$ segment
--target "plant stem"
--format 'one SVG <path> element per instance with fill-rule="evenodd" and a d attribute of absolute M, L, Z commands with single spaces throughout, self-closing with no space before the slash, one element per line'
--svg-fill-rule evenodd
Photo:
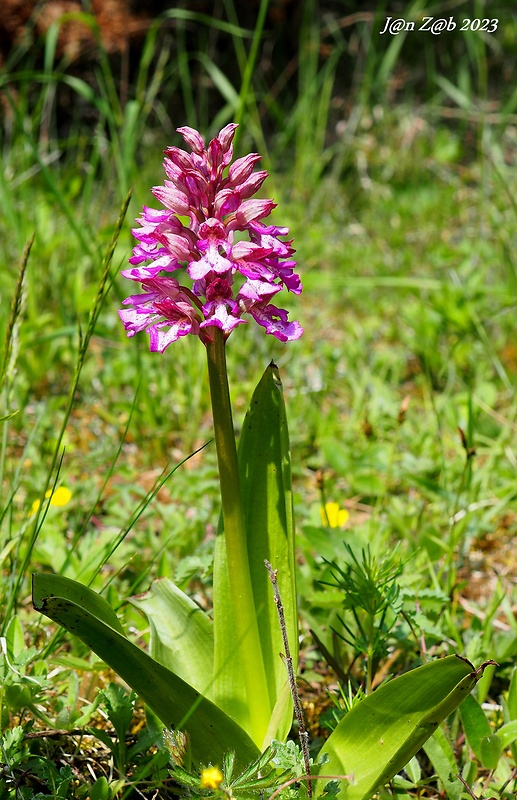
<path fill-rule="evenodd" d="M 374 638 L 375 634 L 374 625 L 374 614 L 368 614 L 368 641 L 367 664 L 367 672 L 366 695 L 370 695 L 372 691 L 373 675 Z"/>
<path fill-rule="evenodd" d="M 237 455 L 226 366 L 225 341 L 222 331 L 214 327 L 213 337 L 207 344 L 208 369 L 221 492 L 222 510 L 231 597 L 239 651 L 235 656 L 242 666 L 251 723 L 255 740 L 259 740 L 265 735 L 269 722 L 271 708 L 257 621 L 257 613 L 254 602 L 242 508 Z"/>

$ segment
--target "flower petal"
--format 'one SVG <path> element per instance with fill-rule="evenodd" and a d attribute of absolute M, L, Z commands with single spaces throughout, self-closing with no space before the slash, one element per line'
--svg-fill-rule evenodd
<path fill-rule="evenodd" d="M 258 323 L 265 328 L 267 333 L 273 335 L 282 342 L 292 341 L 300 338 L 303 333 L 303 328 L 298 321 L 288 322 L 288 315 L 286 311 L 271 305 L 261 306 L 256 305 L 248 311 Z"/>
<path fill-rule="evenodd" d="M 205 148 L 204 141 L 198 131 L 187 126 L 184 126 L 176 129 L 178 133 L 182 136 L 185 141 L 197 155 L 201 155 Z"/>

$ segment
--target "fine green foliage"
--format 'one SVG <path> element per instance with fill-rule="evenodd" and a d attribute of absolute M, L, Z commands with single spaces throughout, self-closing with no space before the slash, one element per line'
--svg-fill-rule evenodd
<path fill-rule="evenodd" d="M 403 566 L 397 559 L 395 551 L 378 562 L 371 554 L 369 548 L 362 552 L 361 561 L 357 558 L 351 549 L 347 547 L 350 561 L 344 568 L 333 562 L 328 562 L 330 577 L 328 585 L 337 587 L 342 595 L 343 609 L 350 611 L 356 626 L 355 632 L 339 615 L 339 620 L 344 629 L 343 638 L 352 645 L 356 653 L 364 653 L 367 660 L 366 694 L 372 691 L 372 681 L 375 670 L 375 663 L 385 654 L 385 646 L 389 633 L 401 611 L 402 606 L 401 593 L 397 578 L 403 572 Z"/>

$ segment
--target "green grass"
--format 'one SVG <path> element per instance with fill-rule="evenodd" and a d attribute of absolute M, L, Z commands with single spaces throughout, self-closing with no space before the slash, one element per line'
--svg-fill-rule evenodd
<path fill-rule="evenodd" d="M 233 333 L 228 351 L 236 424 L 240 425 L 253 388 L 271 358 L 279 364 L 286 392 L 293 455 L 305 677 L 320 684 L 340 678 L 344 698 L 365 682 L 367 666 L 359 651 L 363 611 L 347 607 L 341 590 L 320 585 L 329 579 L 329 560 L 343 569 L 352 562 L 344 541 L 360 560 L 362 550 L 379 560 L 398 543 L 400 592 L 380 626 L 374 666 L 378 676 L 414 666 L 423 658 L 458 651 L 477 663 L 493 657 L 501 666 L 478 687 L 478 700 L 491 704 L 488 719 L 494 731 L 515 715 L 515 681 L 509 686 L 517 651 L 514 541 L 517 520 L 516 455 L 517 428 L 515 319 L 517 272 L 514 244 L 517 235 L 515 93 L 496 97 L 497 108 L 484 113 L 515 33 L 515 24 L 504 18 L 499 39 L 454 38 L 458 59 L 425 41 L 424 55 L 433 77 L 390 102 L 389 87 L 414 43 L 364 45 L 373 29 L 360 20 L 346 127 L 340 127 L 336 109 L 344 116 L 340 67 L 349 43 L 340 27 L 317 25 L 313 5 L 307 1 L 300 31 L 297 89 L 280 95 L 246 54 L 254 31 L 245 32 L 227 3 L 228 30 L 211 34 L 230 37 L 240 65 L 240 86 L 212 69 L 221 125 L 237 114 L 242 121 L 240 155 L 255 147 L 267 156 L 278 224 L 289 224 L 294 238 L 305 293 L 290 299 L 290 314 L 306 327 L 303 339 L 285 347 L 250 325 Z M 117 81 L 103 55 L 98 94 L 77 79 L 71 89 L 98 113 L 94 137 L 78 116 L 65 140 L 52 125 L 48 142 L 39 135 L 50 88 L 71 80 L 56 61 L 49 35 L 43 72 L 12 63 L 11 122 L 4 139 L 0 177 L 2 293 L 0 324 L 8 342 L 0 416 L 15 415 L 1 423 L 0 619 L 6 643 L 0 692 L 3 758 L 0 776 L 0 798 L 37 797 L 136 797 L 130 778 L 149 796 L 171 796 L 159 725 L 148 718 L 138 744 L 130 721 L 124 728 L 112 707 L 116 699 L 133 719 L 133 701 L 95 692 L 110 682 L 100 664 L 80 643 L 55 631 L 33 612 L 29 600 L 31 571 L 52 569 L 105 590 L 138 640 L 146 642 L 143 619 L 124 601 L 159 575 L 170 575 L 205 607 L 210 607 L 212 546 L 219 513 L 214 445 L 188 458 L 212 438 L 205 359 L 199 342 L 182 340 L 161 356 L 149 353 L 145 336 L 126 339 L 116 313 L 127 290 L 118 273 L 132 249 L 129 229 L 143 202 L 153 204 L 148 188 L 161 182 L 162 147 L 177 140 L 166 111 L 170 86 L 181 87 L 186 116 L 176 123 L 209 127 L 205 98 L 190 71 L 195 60 L 180 37 L 179 59 L 173 64 L 160 49 L 157 26 L 146 40 L 131 102 L 124 107 L 117 98 Z M 515 744 L 507 748 L 493 773 L 461 744 L 461 722 L 456 715 L 446 730 L 476 797 L 512 798 L 515 790 Z M 320 508 L 325 500 L 334 500 L 350 513 L 345 529 L 321 527 Z M 422 778 L 414 764 L 399 789 L 410 798 L 439 766 L 421 755 Z M 68 506 L 32 508 L 49 488 L 62 485 L 73 492 Z M 134 192 L 110 261 L 105 255 L 129 185 Z M 31 234 L 36 234 L 21 286 L 17 266 Z M 109 748 L 111 724 L 129 748 Z M 98 729 L 97 738 L 78 739 L 87 723 Z M 69 731 L 60 738 L 39 736 L 41 729 Z M 111 756 L 117 765 L 110 790 L 108 786 Z M 316 55 L 333 42 L 324 64 Z M 440 14 L 441 4 L 427 4 L 428 13 Z M 343 714 L 344 700 L 337 698 L 335 715 Z M 435 779 L 426 796 L 439 797 Z M 9 305 L 15 294 L 19 302 L 11 318 Z M 160 479 L 181 464 L 158 490 Z M 208 35 L 206 19 L 194 21 Z M 331 664 L 322 682 L 321 663 Z M 21 774 L 28 786 L 15 790 Z M 481 2 L 476 16 L 489 15 Z M 64 764 L 74 767 L 74 784 Z"/>

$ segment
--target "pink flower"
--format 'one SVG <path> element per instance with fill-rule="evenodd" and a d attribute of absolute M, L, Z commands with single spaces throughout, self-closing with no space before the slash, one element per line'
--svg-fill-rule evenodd
<path fill-rule="evenodd" d="M 132 304 L 133 308 L 124 309 L 118 312 L 129 337 L 145 329 L 150 335 L 150 350 L 163 353 L 167 346 L 177 339 L 190 333 L 199 334 L 201 317 L 193 305 L 188 291 L 178 285 L 178 281 L 172 278 L 141 277 L 142 288 L 149 290 L 144 294 L 132 295 L 122 302 L 126 305 Z M 135 272 L 138 270 L 130 270 L 126 272 Z"/>
<path fill-rule="evenodd" d="M 132 268 L 121 271 L 124 277 L 141 284 L 144 293 L 127 297 L 119 314 L 129 337 L 143 330 L 150 334 L 150 350 L 163 353 L 169 344 L 190 333 L 199 336 L 205 343 L 211 339 L 210 329 L 217 326 L 228 337 L 235 326 L 247 322 L 242 316 L 247 314 L 282 342 L 300 338 L 304 331 L 298 322 L 288 322 L 288 312 L 270 304 L 271 298 L 285 288 L 298 295 L 303 288 L 294 268 L 292 241 L 282 239 L 289 233 L 287 228 L 262 223 L 276 205 L 272 200 L 254 198 L 267 176 L 267 171 L 252 171 L 260 156 L 253 153 L 233 162 L 233 139 L 237 125 L 232 123 L 226 126 L 206 147 L 200 133 L 187 127 L 177 129 L 192 152 L 175 147 L 166 149 L 164 165 L 167 178 L 162 185 L 151 190 L 165 208 L 157 210 L 144 206 L 133 233 L 137 243 L 129 260 Z M 182 268 L 193 282 L 190 289 L 168 274 Z M 248 239 L 234 239 L 236 231 L 248 234 Z M 236 288 L 233 279 L 240 276 Z"/>

